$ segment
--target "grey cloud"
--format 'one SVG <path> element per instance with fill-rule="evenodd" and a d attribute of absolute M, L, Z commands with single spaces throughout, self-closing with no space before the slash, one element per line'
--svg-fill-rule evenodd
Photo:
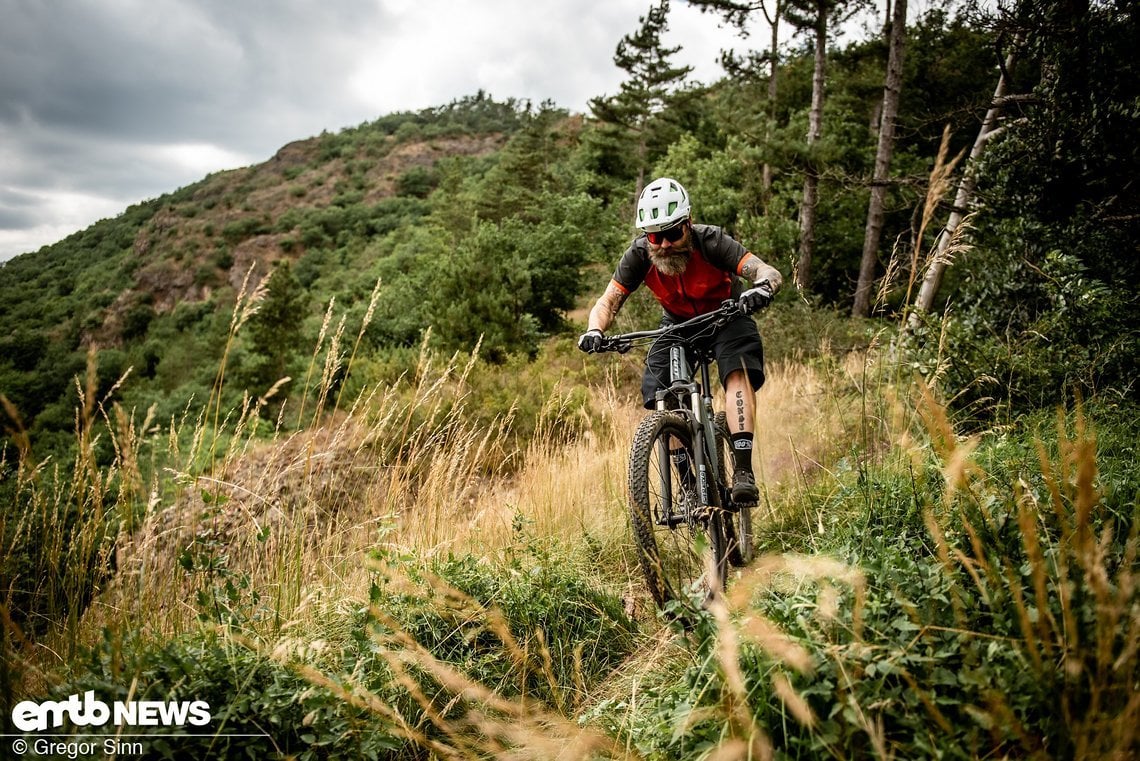
<path fill-rule="evenodd" d="M 0 120 L 10 125 L 26 123 L 124 139 L 143 139 L 161 134 L 165 139 L 236 142 L 247 148 L 259 142 L 253 131 L 275 128 L 267 108 L 258 124 L 257 105 L 279 98 L 291 101 L 301 94 L 319 110 L 338 101 L 337 73 L 350 62 L 351 46 L 343 43 L 361 26 L 376 27 L 379 21 L 378 5 L 366 0 L 343 0 L 318 6 L 308 2 L 181 2 L 158 0 L 115 13 L 116 6 L 100 2 L 80 2 L 0 0 L 4 22 L 0 30 Z M 235 111 L 251 111 L 253 118 L 233 119 Z"/>
<path fill-rule="evenodd" d="M 62 193 L 132 202 L 169 191 L 204 174 L 187 167 L 182 175 L 158 149 L 167 145 L 208 145 L 256 161 L 268 158 L 279 146 L 291 140 L 364 120 L 341 86 L 363 40 L 359 30 L 385 28 L 380 5 L 372 0 L 334 0 L 319 4 L 305 0 L 155 0 L 133 3 L 107 3 L 100 0 L 0 0 L 0 192 L 0 230 L 25 229 L 52 221 L 43 198 Z M 0 251 L 0 261 L 20 251 Z"/>
<path fill-rule="evenodd" d="M 28 228 L 40 223 L 42 216 L 38 211 L 39 199 L 26 193 L 10 189 L 0 188 L 0 230 L 16 230 Z"/>

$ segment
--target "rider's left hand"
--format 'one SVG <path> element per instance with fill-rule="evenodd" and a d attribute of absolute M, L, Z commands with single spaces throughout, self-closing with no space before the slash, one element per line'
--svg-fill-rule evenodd
<path fill-rule="evenodd" d="M 752 314 L 768 306 L 771 302 L 773 298 L 773 294 L 766 282 L 760 285 L 744 292 L 739 299 L 739 304 L 742 311 L 746 314 Z"/>

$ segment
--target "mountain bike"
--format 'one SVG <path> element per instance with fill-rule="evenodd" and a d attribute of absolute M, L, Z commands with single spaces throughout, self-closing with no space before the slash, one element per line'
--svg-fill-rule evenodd
<path fill-rule="evenodd" d="M 702 606 L 726 584 L 728 566 L 743 566 L 752 559 L 752 504 L 735 504 L 731 495 L 733 457 L 725 412 L 714 411 L 709 368 L 713 360 L 711 336 L 742 312 L 737 300 L 727 300 L 715 311 L 653 330 L 604 337 L 600 350 L 624 353 L 634 347 L 665 341 L 669 352 L 669 384 L 655 395 L 655 408 L 640 422 L 631 445 L 628 476 L 630 517 L 641 568 L 656 606 L 666 611 L 681 612 L 692 605 Z"/>

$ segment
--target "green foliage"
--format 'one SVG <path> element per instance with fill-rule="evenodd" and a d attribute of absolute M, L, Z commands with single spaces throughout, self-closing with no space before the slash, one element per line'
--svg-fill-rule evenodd
<path fill-rule="evenodd" d="M 255 216 L 241 217 L 225 225 L 222 230 L 222 237 L 227 243 L 232 245 L 251 237 L 269 232 L 270 228 L 267 220 Z"/>
<path fill-rule="evenodd" d="M 546 194 L 569 195 L 575 191 L 575 178 L 562 167 L 573 147 L 572 135 L 566 135 L 566 112 L 545 101 L 535 113 L 527 112 L 526 122 L 511 138 L 495 158 L 495 162 L 477 184 L 469 185 L 461 194 L 465 203 L 482 219 L 499 221 L 511 216 L 531 222 L 540 222 L 547 213 L 548 201 L 541 197 Z M 436 203 L 455 202 L 445 193 L 441 193 Z"/>
<path fill-rule="evenodd" d="M 1140 361 L 1140 304 L 1134 284 L 1140 282 L 1135 177 L 1140 160 L 1136 142 L 1126 137 L 1140 128 L 1136 58 L 1133 54 L 1137 17 L 1109 6 L 1091 6 L 1071 16 L 1057 8 L 1026 3 L 1018 22 L 1027 41 L 1026 61 L 1017 71 L 1024 78 L 1039 76 L 1032 103 L 985 152 L 978 187 L 987 207 L 971 237 L 974 248 L 956 269 L 959 280 L 947 333 L 956 359 L 949 366 L 948 385 L 962 391 L 961 404 L 981 413 L 986 408 L 1015 412 L 1053 404 L 1072 394 L 1129 393 Z M 931 334 L 923 357 L 928 366 L 936 336 Z"/>
<path fill-rule="evenodd" d="M 789 649 L 768 640 L 743 640 L 739 660 L 751 713 L 785 758 L 874 758 L 886 753 L 905 758 L 1054 757 L 1107 757 L 1136 748 L 1131 704 L 1137 671 L 1132 576 L 1138 521 L 1137 418 L 1134 406 L 1092 408 L 1090 418 L 1101 421 L 1094 452 L 1081 414 L 1054 422 L 1042 415 L 985 442 L 976 454 L 982 469 L 967 477 L 934 460 L 871 467 L 842 465 L 805 511 L 826 521 L 821 534 L 808 525 L 789 533 L 796 543 L 768 546 L 767 550 L 824 553 L 862 571 L 864 585 L 858 596 L 840 586 L 835 613 L 825 613 L 819 594 L 832 584 L 825 578 L 767 585 L 754 594 L 744 615 L 766 617 L 810 655 L 810 670 L 798 671 L 776 655 Z M 678 672 L 659 673 L 639 689 L 637 708 L 613 701 L 597 707 L 593 716 L 621 732 L 648 758 L 697 759 L 719 744 L 731 729 L 720 632 L 710 617 L 695 628 L 691 641 L 695 657 Z M 811 726 L 797 719 L 772 687 L 772 675 L 785 675 L 813 713 Z M 944 439 L 933 446 L 949 458 L 954 444 Z M 1095 475 L 1100 489 L 1085 492 Z M 955 491 L 946 481 L 964 479 Z"/>
<path fill-rule="evenodd" d="M 518 543 L 503 564 L 492 564 L 466 555 L 422 563 L 389 548 L 378 549 L 374 559 L 384 570 L 371 585 L 371 612 L 337 613 L 322 619 L 320 632 L 308 632 L 304 645 L 278 648 L 274 654 L 257 646 L 258 598 L 245 581 L 226 571 L 220 548 L 201 545 L 185 555 L 184 569 L 214 581 L 198 599 L 204 621 L 220 623 L 160 644 L 109 632 L 74 665 L 72 676 L 43 697 L 52 700 L 93 689 L 103 701 L 134 699 L 164 702 L 205 701 L 210 707 L 209 733 L 197 729 L 141 728 L 149 758 L 219 757 L 236 758 L 292 757 L 307 759 L 423 757 L 404 729 L 392 722 L 391 715 L 403 716 L 410 727 L 426 723 L 425 704 L 394 677 L 395 653 L 409 634 L 441 663 L 508 699 L 526 697 L 569 708 L 574 692 L 602 681 L 633 650 L 635 629 L 618 600 L 586 583 L 567 551 L 526 537 L 520 522 Z M 462 716 L 466 706 L 424 673 L 413 672 L 421 693 L 441 701 L 431 709 L 454 719 Z M 355 683 L 386 710 L 370 711 L 361 703 L 344 700 L 349 685 Z"/>
<path fill-rule="evenodd" d="M 1027 266 L 1026 261 L 1008 259 L 998 272 L 990 270 L 967 274 L 962 285 L 974 299 L 940 322 L 928 321 L 916 331 L 912 357 L 915 368 L 938 378 L 945 387 L 957 390 L 956 408 L 983 423 L 1081 397 L 1128 395 L 1140 358 L 1140 328 L 1135 321 L 1136 296 L 1096 280 L 1074 255 L 1051 251 L 1038 268 Z M 1003 323 L 996 325 L 990 320 L 995 304 L 1008 304 Z"/>
<path fill-rule="evenodd" d="M 410 169 L 398 178 L 396 185 L 396 191 L 398 195 L 420 198 L 426 198 L 434 188 L 437 182 L 436 174 L 429 168 L 417 166 Z"/>
<path fill-rule="evenodd" d="M 654 166 L 653 175 L 673 177 L 682 183 L 695 201 L 693 215 L 700 222 L 734 229 L 739 215 L 744 207 L 742 195 L 743 167 L 754 164 L 755 153 L 738 141 L 732 141 L 726 150 L 706 152 L 696 137 L 687 133 L 671 145 L 665 157 Z"/>
<path fill-rule="evenodd" d="M 846 356 L 850 352 L 863 350 L 875 343 L 882 328 L 873 322 L 851 320 L 846 314 L 822 307 L 814 307 L 799 299 L 780 295 L 773 305 L 755 318 L 762 336 L 766 363 L 812 360 Z"/>
<path fill-rule="evenodd" d="M 547 205 L 552 217 L 532 226 L 514 218 L 501 224 L 481 223 L 473 236 L 461 243 L 443 262 L 444 273 L 478 272 L 479 287 L 474 288 L 465 279 L 449 278 L 437 283 L 428 298 L 431 319 L 444 346 L 471 348 L 482 338 L 487 356 L 500 358 L 512 351 L 535 352 L 540 331 L 556 329 L 561 325 L 561 312 L 572 307 L 582 290 L 579 267 L 597 254 L 588 232 L 591 213 L 596 217 L 598 208 L 585 197 L 565 199 L 548 195 Z"/>
<path fill-rule="evenodd" d="M 252 350 L 259 356 L 250 372 L 249 382 L 263 393 L 276 382 L 286 377 L 286 370 L 291 358 L 300 345 L 302 333 L 302 321 L 306 311 L 306 295 L 287 260 L 278 264 L 272 273 L 267 276 L 266 292 L 249 323 L 249 330 Z"/>
<path fill-rule="evenodd" d="M 331 691 L 311 684 L 296 669 L 303 661 L 281 664 L 221 634 L 205 630 L 158 645 L 136 641 L 130 634 L 120 637 L 109 632 L 78 666 L 76 677 L 53 690 L 50 696 L 65 699 L 69 695 L 94 690 L 104 702 L 135 700 L 166 702 L 203 701 L 210 706 L 209 734 L 190 726 L 180 729 L 138 727 L 149 759 L 209 758 L 272 758 L 285 756 L 307 760 L 344 758 L 388 758 L 403 747 L 390 726 L 365 710 L 352 706 Z M 138 678 L 137 689 L 128 695 L 133 679 Z"/>
<path fill-rule="evenodd" d="M 371 602 L 387 613 L 389 623 L 375 622 L 381 637 L 393 623 L 444 663 L 455 666 L 468 678 L 507 697 L 534 696 L 553 706 L 562 703 L 565 694 L 605 679 L 634 647 L 636 628 L 616 598 L 592 587 L 581 575 L 581 560 L 574 560 L 572 552 L 526 535 L 524 522 L 516 520 L 517 541 L 501 565 L 470 556 L 439 558 L 419 567 L 407 567 L 410 590 L 394 595 L 388 581 L 373 586 Z M 549 659 L 549 673 L 536 657 L 533 662 L 520 662 L 518 649 Z M 501 630 L 494 628 L 499 619 L 513 636 L 514 642 L 505 641 Z"/>

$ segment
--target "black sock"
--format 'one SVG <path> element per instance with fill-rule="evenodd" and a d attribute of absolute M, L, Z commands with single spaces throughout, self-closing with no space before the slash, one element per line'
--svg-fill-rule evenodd
<path fill-rule="evenodd" d="M 741 470 L 752 471 L 752 455 L 754 435 L 748 432 L 730 434 L 733 452 L 735 470 Z"/>

